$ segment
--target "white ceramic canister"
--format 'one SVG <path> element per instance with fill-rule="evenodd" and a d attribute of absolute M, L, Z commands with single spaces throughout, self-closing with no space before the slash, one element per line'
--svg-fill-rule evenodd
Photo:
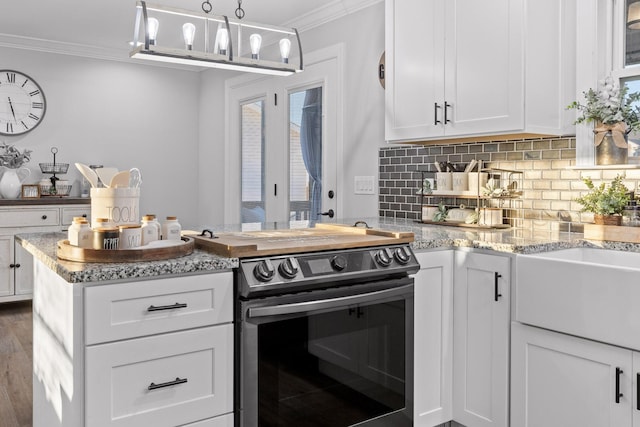
<path fill-rule="evenodd" d="M 161 240 L 162 238 L 162 228 L 160 223 L 157 219 L 157 216 L 154 214 L 147 214 L 146 216 L 150 217 L 152 218 L 152 222 L 156 225 L 157 229 L 157 240 Z"/>
<path fill-rule="evenodd" d="M 93 232 L 90 227 L 88 220 L 83 218 L 80 222 L 80 226 L 78 232 L 78 242 L 77 246 L 81 248 L 93 248 Z"/>
<path fill-rule="evenodd" d="M 438 211 L 438 207 L 437 205 L 431 206 L 427 205 L 423 205 L 422 208 L 422 220 L 431 221 L 433 221 L 435 215 Z"/>
<path fill-rule="evenodd" d="M 452 187 L 453 191 L 465 191 L 469 190 L 469 174 L 464 172 L 452 172 Z"/>
<path fill-rule="evenodd" d="M 123 225 L 119 226 L 119 249 L 131 249 L 136 248 L 141 246 L 142 234 L 141 226 L 136 224 L 137 225 Z"/>
<path fill-rule="evenodd" d="M 488 179 L 488 173 L 484 172 L 472 172 L 468 174 L 468 189 L 474 193 L 480 194 L 480 189 L 486 186 Z"/>
<path fill-rule="evenodd" d="M 494 226 L 502 224 L 502 215 L 503 213 L 501 208 L 491 208 L 486 207 L 486 208 L 479 208 L 478 224 L 484 226 Z"/>
<path fill-rule="evenodd" d="M 97 218 L 94 218 L 92 226 L 91 228 L 95 229 L 104 228 L 114 228 L 115 226 L 116 225 L 112 221 L 107 218 L 101 217 Z"/>
<path fill-rule="evenodd" d="M 143 246 L 155 241 L 157 241 L 160 233 L 159 229 L 159 225 L 156 220 L 154 215 L 146 215 L 142 217 L 141 235 L 142 239 L 141 243 Z"/>
<path fill-rule="evenodd" d="M 162 240 L 181 240 L 181 226 L 177 220 L 177 217 L 173 216 L 167 216 L 165 221 L 162 224 Z"/>
<path fill-rule="evenodd" d="M 450 191 L 453 189 L 452 184 L 452 172 L 438 172 L 435 174 L 436 178 L 436 189 L 439 191 Z"/>
<path fill-rule="evenodd" d="M 73 217 L 72 222 L 68 229 L 68 240 L 70 245 L 74 246 L 78 246 L 78 235 L 80 228 L 80 222 L 87 219 L 80 217 Z"/>
<path fill-rule="evenodd" d="M 90 192 L 91 196 L 91 218 L 108 218 L 117 226 L 122 225 L 135 224 L 139 224 L 139 206 L 140 188 L 92 188 Z M 95 220 L 92 227 L 96 228 Z"/>

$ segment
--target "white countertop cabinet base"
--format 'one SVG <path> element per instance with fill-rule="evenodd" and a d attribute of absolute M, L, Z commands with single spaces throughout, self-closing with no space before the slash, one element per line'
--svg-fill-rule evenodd
<path fill-rule="evenodd" d="M 455 261 L 453 303 L 454 307 L 453 410 L 453 420 L 469 427 L 508 427 L 509 387 L 509 340 L 510 306 L 510 258 L 463 251 L 455 251 Z"/>
<path fill-rule="evenodd" d="M 453 315 L 452 311 L 453 269 L 453 250 L 416 253 L 421 269 L 415 276 L 414 295 L 415 300 L 414 331 L 414 427 L 431 427 L 452 420 L 452 345 Z"/>
<path fill-rule="evenodd" d="M 233 427 L 233 275 L 231 271 L 124 282 L 73 284 L 68 283 L 40 261 L 35 260 L 33 307 L 34 329 L 34 375 L 33 401 L 34 427 L 53 427 L 154 426 Z"/>
<path fill-rule="evenodd" d="M 638 427 L 638 412 L 635 408 L 636 371 L 640 369 L 640 359 L 637 353 L 621 348 L 525 325 L 514 322 L 512 326 L 512 375 L 511 426 L 529 427 L 568 426 L 594 427 Z M 616 368 L 622 371 L 619 375 L 619 390 L 622 395 L 616 404 Z"/>

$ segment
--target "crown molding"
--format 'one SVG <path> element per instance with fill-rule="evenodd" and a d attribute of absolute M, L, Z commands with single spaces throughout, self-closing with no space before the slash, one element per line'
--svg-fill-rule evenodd
<path fill-rule="evenodd" d="M 329 22 L 340 18 L 383 1 L 384 0 L 333 0 L 314 10 L 281 25 L 285 27 L 296 28 L 300 33 L 320 26 Z"/>

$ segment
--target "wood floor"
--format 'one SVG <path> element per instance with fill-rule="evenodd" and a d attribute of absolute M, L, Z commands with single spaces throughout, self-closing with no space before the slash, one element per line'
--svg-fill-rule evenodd
<path fill-rule="evenodd" d="M 32 309 L 31 300 L 22 302 L 6 303 L 0 304 L 0 427 L 32 427 Z"/>

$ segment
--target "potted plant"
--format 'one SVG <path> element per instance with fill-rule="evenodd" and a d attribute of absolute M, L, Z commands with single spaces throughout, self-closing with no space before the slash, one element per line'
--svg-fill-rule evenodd
<path fill-rule="evenodd" d="M 581 197 L 574 199 L 583 206 L 581 212 L 590 212 L 594 214 L 594 223 L 601 225 L 621 225 L 623 211 L 630 199 L 629 191 L 626 186 L 622 183 L 623 176 L 617 175 L 607 188 L 604 182 L 596 187 L 590 177 L 583 178 L 583 181 L 590 191 Z"/>
<path fill-rule="evenodd" d="M 31 151 L 26 149 L 21 152 L 13 145 L 2 142 L 0 145 L 0 171 L 2 174 L 0 177 L 0 196 L 9 199 L 14 199 L 19 196 L 22 182 L 30 175 L 30 170 L 22 166 L 30 160 Z"/>
<path fill-rule="evenodd" d="M 590 89 L 583 94 L 587 103 L 583 104 L 575 101 L 568 106 L 568 108 L 577 110 L 582 114 L 576 118 L 575 123 L 595 123 L 594 134 L 594 143 L 596 150 L 596 165 L 619 164 L 626 164 L 628 153 L 627 135 L 631 132 L 640 130 L 640 108 L 634 104 L 640 100 L 640 93 L 628 93 L 629 88 L 625 85 L 621 87 L 618 81 L 609 76 L 600 82 L 597 91 Z"/>

